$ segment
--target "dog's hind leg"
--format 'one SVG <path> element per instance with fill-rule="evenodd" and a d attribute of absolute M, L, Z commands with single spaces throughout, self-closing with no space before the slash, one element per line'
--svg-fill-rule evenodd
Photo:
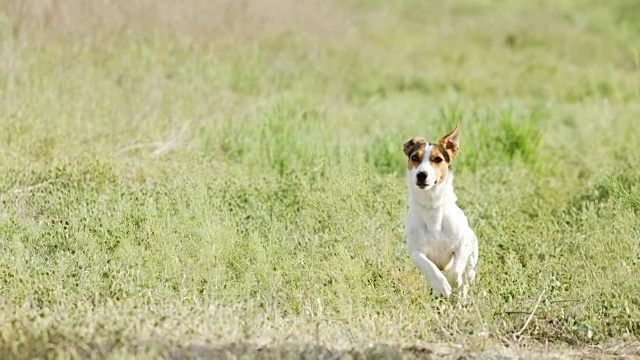
<path fill-rule="evenodd" d="M 461 298 L 463 302 L 466 298 L 468 293 L 469 284 L 475 279 L 476 273 L 475 267 L 477 266 L 478 252 L 477 239 L 474 234 L 474 240 L 473 253 L 469 256 L 465 271 L 463 277 L 463 282 L 461 292 Z"/>
<path fill-rule="evenodd" d="M 469 284 L 466 280 L 465 282 L 462 286 L 461 295 L 461 300 L 464 301 L 466 300 L 468 293 Z"/>
<path fill-rule="evenodd" d="M 473 257 L 474 253 L 474 244 L 472 243 L 473 239 L 469 237 L 467 237 L 460 242 L 454 252 L 454 260 L 449 275 L 449 277 L 454 285 L 458 288 L 462 287 L 467 280 L 465 272 L 467 272 L 468 266 L 472 261 L 475 264 Z M 469 235 L 475 237 L 473 233 Z"/>
<path fill-rule="evenodd" d="M 463 283 L 461 289 L 461 295 L 462 301 L 466 299 L 468 292 L 469 284 L 474 280 L 476 275 L 475 266 L 475 257 L 471 256 L 467 265 L 465 272 L 463 276 Z"/>
<path fill-rule="evenodd" d="M 473 236 L 473 252 L 469 259 L 466 271 L 466 276 L 468 283 L 472 282 L 475 278 L 476 274 L 475 268 L 477 264 L 478 260 L 478 242 L 477 238 L 474 233 Z"/>

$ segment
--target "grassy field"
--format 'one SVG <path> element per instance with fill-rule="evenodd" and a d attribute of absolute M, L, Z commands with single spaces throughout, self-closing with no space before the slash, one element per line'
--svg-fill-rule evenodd
<path fill-rule="evenodd" d="M 227 354 L 252 357 L 345 356 L 412 357 L 446 356 L 571 357 L 640 353 L 640 5 L 635 1 L 520 1 L 244 0 L 85 1 L 0 0 L 0 358 L 57 357 L 213 357 Z M 435 141 L 461 119 L 461 154 L 455 165 L 457 196 L 480 240 L 480 266 L 467 304 L 436 298 L 409 258 L 404 242 L 404 215 L 406 207 L 404 140 L 419 135 Z"/>

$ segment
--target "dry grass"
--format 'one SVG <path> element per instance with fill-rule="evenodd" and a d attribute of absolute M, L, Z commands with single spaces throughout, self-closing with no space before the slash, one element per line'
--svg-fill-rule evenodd
<path fill-rule="evenodd" d="M 32 41 L 42 37 L 61 36 L 79 39 L 96 36 L 143 35 L 153 33 L 157 36 L 177 36 L 205 41 L 233 38 L 238 41 L 248 41 L 295 32 L 322 38 L 346 36 L 352 29 L 355 15 L 349 5 L 334 1 L 311 0 L 307 1 L 281 0 L 276 1 L 260 0 L 209 0 L 164 0 L 160 1 L 144 0 L 132 2 L 117 0 L 88 1 L 76 0 L 61 2 L 53 0 L 8 0 L 4 6 L 6 13 L 11 14 L 12 30 L 18 38 Z"/>

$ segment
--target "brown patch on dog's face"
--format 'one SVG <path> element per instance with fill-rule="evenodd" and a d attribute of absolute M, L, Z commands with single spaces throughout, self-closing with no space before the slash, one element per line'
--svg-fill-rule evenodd
<path fill-rule="evenodd" d="M 429 188 L 445 180 L 448 174 L 453 159 L 457 156 L 459 148 L 459 123 L 457 123 L 455 129 L 445 136 L 437 144 L 428 143 L 422 138 L 414 138 L 405 142 L 403 148 L 405 154 L 408 158 L 408 171 L 409 179 L 415 180 L 415 185 L 421 189 Z"/>
<path fill-rule="evenodd" d="M 403 148 L 405 154 L 408 158 L 408 169 L 416 168 L 422 163 L 424 156 L 425 150 L 427 143 L 423 138 L 413 138 L 405 142 Z"/>
<path fill-rule="evenodd" d="M 435 173 L 437 179 L 436 183 L 443 181 L 446 177 L 448 173 L 449 168 L 451 159 L 446 149 L 440 144 L 431 144 L 431 150 L 429 156 L 429 163 L 433 169 Z"/>

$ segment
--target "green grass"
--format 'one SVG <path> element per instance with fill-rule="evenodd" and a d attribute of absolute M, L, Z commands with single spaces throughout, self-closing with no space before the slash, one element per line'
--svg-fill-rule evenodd
<path fill-rule="evenodd" d="M 303 1 L 139 1 L 135 7 L 121 0 L 99 2 L 69 1 L 66 8 L 37 1 L 0 2 L 0 326 L 0 357 L 92 357 L 217 356 L 216 350 L 259 357 L 243 346 L 265 346 L 285 357 L 290 346 L 355 352 L 371 356 L 421 356 L 416 347 L 450 342 L 463 347 L 445 354 L 498 354 L 504 347 L 542 349 L 546 345 L 564 352 L 626 353 L 640 336 L 640 135 L 640 42 L 634 2 L 541 1 L 534 4 L 504 1 Z M 467 304 L 436 298 L 409 259 L 404 243 L 403 219 L 407 207 L 402 142 L 415 135 L 437 140 L 461 118 L 461 155 L 455 162 L 457 196 L 480 240 L 480 266 Z M 523 328 L 539 297 L 540 303 L 520 336 L 513 336 Z"/>

